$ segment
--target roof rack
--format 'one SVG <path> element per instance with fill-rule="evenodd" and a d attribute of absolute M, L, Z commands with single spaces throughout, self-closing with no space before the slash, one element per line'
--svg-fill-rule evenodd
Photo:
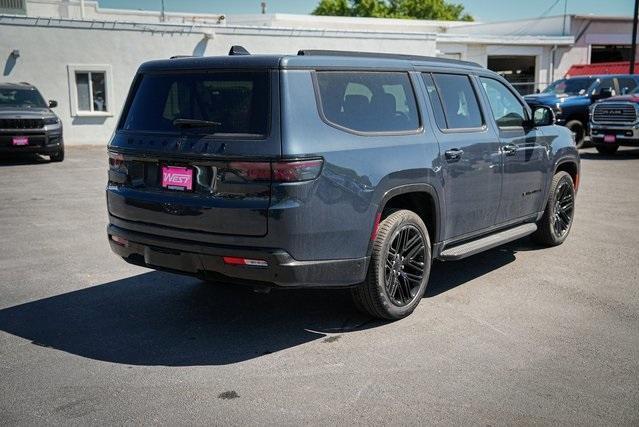
<path fill-rule="evenodd" d="M 325 50 L 299 50 L 297 55 L 304 56 L 330 56 L 353 57 L 378 58 L 389 59 L 395 59 L 415 61 L 424 61 L 457 64 L 462 64 L 475 67 L 482 67 L 478 63 L 467 61 L 445 58 L 426 56 L 388 53 L 365 52 L 351 51 Z"/>
<path fill-rule="evenodd" d="M 228 55 L 232 56 L 237 55 L 250 55 L 250 54 L 244 47 L 237 45 L 233 45 L 230 49 Z"/>

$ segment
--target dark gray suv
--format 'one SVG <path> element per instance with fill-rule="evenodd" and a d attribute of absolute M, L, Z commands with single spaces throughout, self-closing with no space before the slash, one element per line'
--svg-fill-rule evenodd
<path fill-rule="evenodd" d="M 46 103 L 37 88 L 27 83 L 0 83 L 0 153 L 13 153 L 28 152 L 49 155 L 52 161 L 61 162 L 64 158 L 64 147 L 61 121 L 51 109 L 57 106 L 57 102 L 52 100 Z"/>
<path fill-rule="evenodd" d="M 432 260 L 457 260 L 530 234 L 543 245 L 558 245 L 566 239 L 573 221 L 575 197 L 579 180 L 579 157 L 569 130 L 554 125 L 553 111 L 543 105 L 532 110 L 503 78 L 473 63 L 436 58 L 325 51 L 300 51 L 298 55 L 250 55 L 235 46 L 227 57 L 183 58 L 148 62 L 139 67 L 118 126 L 109 144 L 108 233 L 111 249 L 130 263 L 218 280 L 281 287 L 351 287 L 356 306 L 379 318 L 398 319 L 411 313 L 425 293 Z"/>

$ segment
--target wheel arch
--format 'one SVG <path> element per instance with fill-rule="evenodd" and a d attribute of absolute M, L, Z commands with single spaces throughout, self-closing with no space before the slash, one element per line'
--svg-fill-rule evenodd
<path fill-rule="evenodd" d="M 439 198 L 436 191 L 431 185 L 425 184 L 408 184 L 393 188 L 385 192 L 379 204 L 377 214 L 377 218 L 383 219 L 384 212 L 394 208 L 411 210 L 418 214 L 427 227 L 432 244 L 440 241 L 441 225 L 441 209 Z"/>

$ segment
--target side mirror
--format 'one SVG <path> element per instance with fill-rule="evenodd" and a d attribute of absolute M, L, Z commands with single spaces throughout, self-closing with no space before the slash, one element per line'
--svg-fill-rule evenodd
<path fill-rule="evenodd" d="M 534 127 L 545 126 L 550 126 L 555 124 L 555 113 L 550 107 L 542 105 L 538 105 L 532 110 L 533 115 L 532 124 Z"/>
<path fill-rule="evenodd" d="M 54 108 L 58 106 L 58 102 L 55 100 L 49 100 L 49 108 Z"/>

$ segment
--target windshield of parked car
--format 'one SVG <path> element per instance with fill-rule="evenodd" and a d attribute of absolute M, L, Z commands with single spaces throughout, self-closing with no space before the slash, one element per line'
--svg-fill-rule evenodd
<path fill-rule="evenodd" d="M 558 80 L 549 85 L 542 93 L 553 93 L 557 95 L 583 95 L 587 94 L 589 89 L 596 80 L 593 78 L 573 78 L 569 79 L 564 79 Z"/>
<path fill-rule="evenodd" d="M 241 72 L 216 71 L 214 72 L 162 73 L 152 73 L 143 75 L 137 86 L 121 128 L 127 131 L 141 131 L 183 133 L 224 134 L 254 136 L 265 135 L 267 131 L 269 111 L 269 94 L 268 73 L 264 71 L 251 71 Z"/>
<path fill-rule="evenodd" d="M 38 91 L 33 89 L 11 88 L 0 88 L 0 108 L 5 107 L 36 108 L 46 108 L 47 106 L 44 100 Z"/>

